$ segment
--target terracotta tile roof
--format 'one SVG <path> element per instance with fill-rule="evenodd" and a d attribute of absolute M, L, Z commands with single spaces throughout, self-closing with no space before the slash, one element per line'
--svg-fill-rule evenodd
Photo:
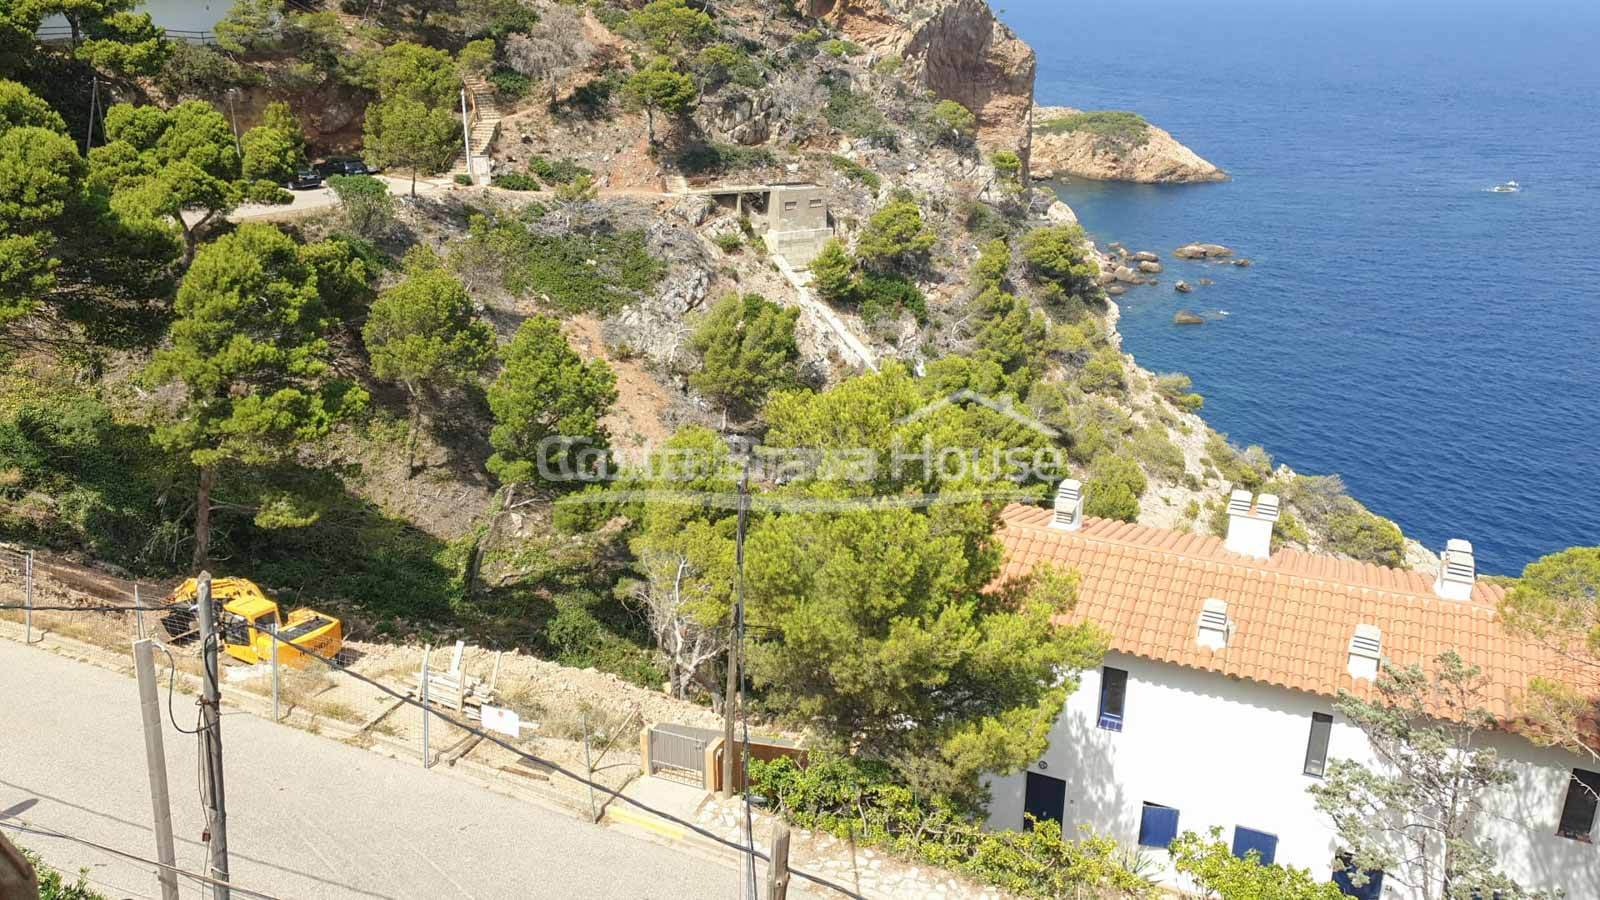
<path fill-rule="evenodd" d="M 1503 587 L 1479 580 L 1468 602 L 1441 599 L 1433 592 L 1432 579 L 1420 573 L 1289 550 L 1262 560 L 1227 551 L 1219 538 L 1087 517 L 1079 531 L 1050 528 L 1051 510 L 1012 503 L 1003 512 L 999 537 L 1006 551 L 1001 580 L 1026 574 L 1041 561 L 1080 572 L 1079 602 L 1068 620 L 1091 620 L 1112 632 L 1111 649 L 1146 658 L 1328 696 L 1342 689 L 1369 694 L 1371 683 L 1348 675 L 1349 642 L 1358 624 L 1376 625 L 1381 631 L 1382 656 L 1396 664 L 1428 664 L 1443 651 L 1454 648 L 1467 663 L 1481 666 L 1490 680 L 1490 711 L 1504 719 L 1515 718 L 1515 701 L 1533 675 L 1556 677 L 1573 684 L 1590 684 L 1593 676 L 1544 648 L 1506 634 L 1494 609 L 1505 593 Z M 1205 599 L 1225 600 L 1233 630 L 1224 649 L 1214 651 L 1196 644 L 1197 622 Z"/>

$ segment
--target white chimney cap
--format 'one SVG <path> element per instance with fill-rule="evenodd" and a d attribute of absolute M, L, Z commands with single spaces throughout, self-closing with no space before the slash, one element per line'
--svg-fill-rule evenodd
<path fill-rule="evenodd" d="M 1377 626 L 1366 624 L 1358 624 L 1348 645 L 1348 672 L 1354 679 L 1374 680 L 1378 672 L 1381 656 L 1381 631 Z"/>
<path fill-rule="evenodd" d="M 1054 528 L 1072 531 L 1081 528 L 1083 517 L 1083 491 L 1081 482 L 1074 479 L 1065 479 L 1059 484 L 1054 503 L 1054 511 L 1050 525 Z"/>
<path fill-rule="evenodd" d="M 1276 495 L 1264 493 L 1253 498 L 1249 491 L 1237 488 L 1230 493 L 1227 509 L 1229 519 L 1224 548 L 1233 552 L 1266 560 L 1271 554 L 1271 540 L 1273 525 L 1279 518 L 1279 501 Z"/>
<path fill-rule="evenodd" d="M 1449 539 L 1441 556 L 1440 571 L 1434 585 L 1435 593 L 1442 598 L 1457 601 L 1465 601 L 1471 598 L 1476 579 L 1475 557 L 1471 543 L 1464 539 Z"/>
<path fill-rule="evenodd" d="M 1219 598 L 1208 598 L 1204 600 L 1197 624 L 1197 645 L 1215 650 L 1225 649 L 1234 627 L 1227 617 L 1227 603 Z"/>

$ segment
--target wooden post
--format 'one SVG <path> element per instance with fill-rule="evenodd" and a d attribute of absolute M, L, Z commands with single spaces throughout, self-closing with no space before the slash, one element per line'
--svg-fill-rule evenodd
<path fill-rule="evenodd" d="M 161 865 L 157 872 L 163 900 L 178 900 L 179 894 L 175 866 L 176 862 L 162 729 L 162 715 L 159 700 L 159 688 L 154 666 L 153 641 L 142 639 L 134 643 L 133 648 L 144 733 L 149 785 L 152 804 L 158 861 Z"/>
<path fill-rule="evenodd" d="M 788 863 L 790 839 L 790 833 L 787 823 L 781 819 L 776 819 L 771 840 L 770 857 L 767 884 L 767 900 L 786 900 L 786 894 L 790 876 Z"/>

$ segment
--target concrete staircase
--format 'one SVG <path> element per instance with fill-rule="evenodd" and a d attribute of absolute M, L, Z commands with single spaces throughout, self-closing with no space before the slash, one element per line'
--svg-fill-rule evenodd
<path fill-rule="evenodd" d="M 464 87 L 468 93 L 468 103 L 473 115 L 469 125 L 468 139 L 475 171 L 469 172 L 465 155 L 458 155 L 455 167 L 451 171 L 451 176 L 462 174 L 473 174 L 477 180 L 486 181 L 489 175 L 488 161 L 490 150 L 498 133 L 502 116 L 495 102 L 495 91 L 489 83 L 479 76 L 466 76 L 463 80 Z"/>

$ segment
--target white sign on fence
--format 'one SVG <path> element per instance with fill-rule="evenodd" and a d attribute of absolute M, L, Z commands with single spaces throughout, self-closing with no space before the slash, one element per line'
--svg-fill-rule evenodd
<path fill-rule="evenodd" d="M 481 721 L 484 728 L 505 734 L 515 738 L 520 736 L 520 719 L 518 713 L 514 710 L 489 706 L 481 706 Z"/>

